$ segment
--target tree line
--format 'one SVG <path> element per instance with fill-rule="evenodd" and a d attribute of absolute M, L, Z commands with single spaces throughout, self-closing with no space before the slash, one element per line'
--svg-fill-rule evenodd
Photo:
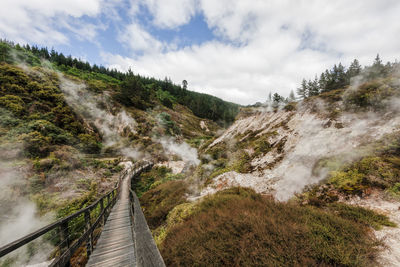
<path fill-rule="evenodd" d="M 397 62 L 393 63 L 388 62 L 388 63 L 384 65 L 378 53 L 371 66 L 362 67 L 357 59 L 354 59 L 348 68 L 347 68 L 340 63 L 329 70 L 327 69 L 318 76 L 316 75 L 314 79 L 308 79 L 310 80 L 303 79 L 300 86 L 297 89 L 297 93 L 300 98 L 303 99 L 334 90 L 344 88 L 350 85 L 351 79 L 361 74 L 365 80 L 371 80 L 380 77 L 385 77 L 399 65 Z"/>

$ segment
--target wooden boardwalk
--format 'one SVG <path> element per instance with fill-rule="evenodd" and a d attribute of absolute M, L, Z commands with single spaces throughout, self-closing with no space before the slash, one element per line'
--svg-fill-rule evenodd
<path fill-rule="evenodd" d="M 136 163 L 123 173 L 114 187 L 104 195 L 90 205 L 72 214 L 60 219 L 0 248 L 0 258 L 8 254 L 46 234 L 54 234 L 59 235 L 60 241 L 59 246 L 53 251 L 62 251 L 59 255 L 55 257 L 49 266 L 55 267 L 64 266 L 70 266 L 71 262 L 71 258 L 78 249 L 82 248 L 86 245 L 86 251 L 89 257 L 88 266 L 113 267 L 126 266 L 149 267 L 166 267 L 163 259 L 156 245 L 141 208 L 139 200 L 135 193 L 130 187 L 131 180 L 138 177 L 142 171 L 147 170 L 153 167 L 153 163 L 145 160 Z M 71 240 L 71 232 L 67 229 L 74 224 L 74 219 L 84 215 L 85 230 L 80 237 Z M 98 215 L 91 219 L 91 211 L 97 210 Z M 102 230 L 99 239 L 96 232 Z M 92 245 L 97 239 L 97 243 L 93 249 Z M 106 221 L 103 228 L 100 226 Z M 103 200 L 107 201 L 105 207 Z"/>
<path fill-rule="evenodd" d="M 129 181 L 130 183 L 129 174 L 123 180 L 120 195 L 108 218 L 98 241 L 92 254 L 90 255 L 89 260 L 86 266 L 106 267 L 111 266 L 115 267 L 124 266 L 135 266 L 136 261 L 135 248 L 135 244 L 132 232 L 132 224 L 130 216 Z"/>

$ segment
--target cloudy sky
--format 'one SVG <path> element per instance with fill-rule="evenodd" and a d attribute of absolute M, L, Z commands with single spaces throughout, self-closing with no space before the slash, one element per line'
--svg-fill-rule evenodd
<path fill-rule="evenodd" d="M 125 70 L 131 67 L 135 73 L 160 78 L 169 77 L 177 84 L 186 79 L 191 90 L 209 93 L 240 104 L 251 104 L 257 101 L 264 101 L 270 91 L 286 95 L 298 86 L 303 77 L 310 78 L 336 63 L 341 62 L 347 65 L 356 57 L 363 65 L 370 64 L 378 52 L 384 61 L 393 61 L 400 58 L 400 1 L 394 0 L 232 0 L 2 0 L 0 4 L 0 37 L 17 42 L 52 47 L 59 51 L 94 63 Z"/>

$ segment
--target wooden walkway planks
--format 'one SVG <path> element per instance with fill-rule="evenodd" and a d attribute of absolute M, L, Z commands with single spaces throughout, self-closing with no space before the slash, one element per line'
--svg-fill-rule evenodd
<path fill-rule="evenodd" d="M 130 217 L 129 182 L 130 181 L 129 177 L 125 177 L 122 182 L 121 193 L 107 220 L 99 239 L 93 252 L 90 256 L 86 266 L 106 267 L 111 266 L 115 267 L 124 266 L 134 266 L 136 262 L 136 258 L 132 230 L 132 225 Z"/>

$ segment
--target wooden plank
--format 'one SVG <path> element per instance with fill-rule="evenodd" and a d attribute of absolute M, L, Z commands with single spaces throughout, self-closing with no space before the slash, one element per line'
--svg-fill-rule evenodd
<path fill-rule="evenodd" d="M 111 266 L 115 267 L 120 266 L 136 266 L 136 261 L 130 214 L 129 185 L 130 180 L 127 176 L 122 182 L 121 187 L 121 194 L 108 217 L 100 237 L 86 266 L 106 267 Z"/>

